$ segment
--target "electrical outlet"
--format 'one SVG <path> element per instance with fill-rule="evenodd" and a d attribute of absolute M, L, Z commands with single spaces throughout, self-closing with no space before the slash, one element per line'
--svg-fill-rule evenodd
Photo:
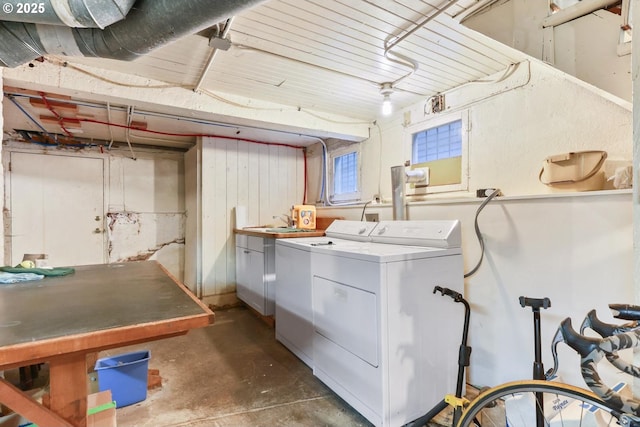
<path fill-rule="evenodd" d="M 366 213 L 365 216 L 365 220 L 368 222 L 379 222 L 379 214 L 377 213 Z"/>

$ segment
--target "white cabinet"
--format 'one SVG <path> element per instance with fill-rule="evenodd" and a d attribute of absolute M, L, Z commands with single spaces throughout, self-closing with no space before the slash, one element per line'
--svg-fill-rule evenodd
<path fill-rule="evenodd" d="M 236 275 L 237 297 L 263 315 L 273 315 L 275 310 L 275 288 L 274 284 L 275 272 L 275 250 L 274 239 L 236 234 Z"/>

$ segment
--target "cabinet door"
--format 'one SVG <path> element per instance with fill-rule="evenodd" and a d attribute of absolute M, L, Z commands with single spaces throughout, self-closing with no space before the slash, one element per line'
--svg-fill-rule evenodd
<path fill-rule="evenodd" d="M 250 250 L 249 257 L 248 279 L 249 283 L 249 294 L 247 303 L 261 314 L 266 315 L 265 301 L 264 262 L 264 253 L 256 251 Z"/>
<path fill-rule="evenodd" d="M 265 299 L 264 264 L 264 253 L 244 248 L 236 248 L 236 267 L 237 297 L 246 303 L 261 314 L 265 314 Z"/>
<path fill-rule="evenodd" d="M 246 301 L 248 297 L 250 288 L 249 283 L 249 276 L 248 272 L 249 260 L 249 250 L 243 247 L 236 247 L 236 287 L 237 297 L 243 301 Z"/>

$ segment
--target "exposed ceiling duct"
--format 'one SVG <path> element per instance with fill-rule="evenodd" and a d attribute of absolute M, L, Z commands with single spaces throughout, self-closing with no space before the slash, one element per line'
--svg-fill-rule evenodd
<path fill-rule="evenodd" d="M 166 44 L 185 36 L 199 32 L 265 0 L 146 0 L 109 0 L 50 0 L 44 3 L 43 13 L 19 13 L 22 22 L 0 21 L 0 66 L 15 67 L 46 54 L 98 57 L 122 60 L 132 60 Z M 127 14 L 124 18 L 100 30 L 104 17 L 108 15 L 117 20 L 121 13 Z M 97 28 L 74 28 L 68 24 L 76 21 L 81 22 L 88 27 L 92 20 Z M 24 7 L 25 2 L 5 2 L 3 8 Z"/>
<path fill-rule="evenodd" d="M 103 28 L 121 20 L 128 14 L 136 0 L 55 0 L 41 1 L 37 3 L 30 3 L 19 0 L 4 0 L 2 20 L 6 21 L 56 25 L 63 25 L 76 28 Z"/>

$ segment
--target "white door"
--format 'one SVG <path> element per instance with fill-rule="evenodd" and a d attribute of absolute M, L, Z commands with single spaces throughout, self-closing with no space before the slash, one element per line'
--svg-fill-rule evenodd
<path fill-rule="evenodd" d="M 62 266 L 96 264 L 104 263 L 105 258 L 104 249 L 104 159 L 12 152 L 10 156 L 10 205 L 9 217 L 11 257 L 10 265 L 21 263 L 24 253 L 47 253 L 50 266 Z"/>

